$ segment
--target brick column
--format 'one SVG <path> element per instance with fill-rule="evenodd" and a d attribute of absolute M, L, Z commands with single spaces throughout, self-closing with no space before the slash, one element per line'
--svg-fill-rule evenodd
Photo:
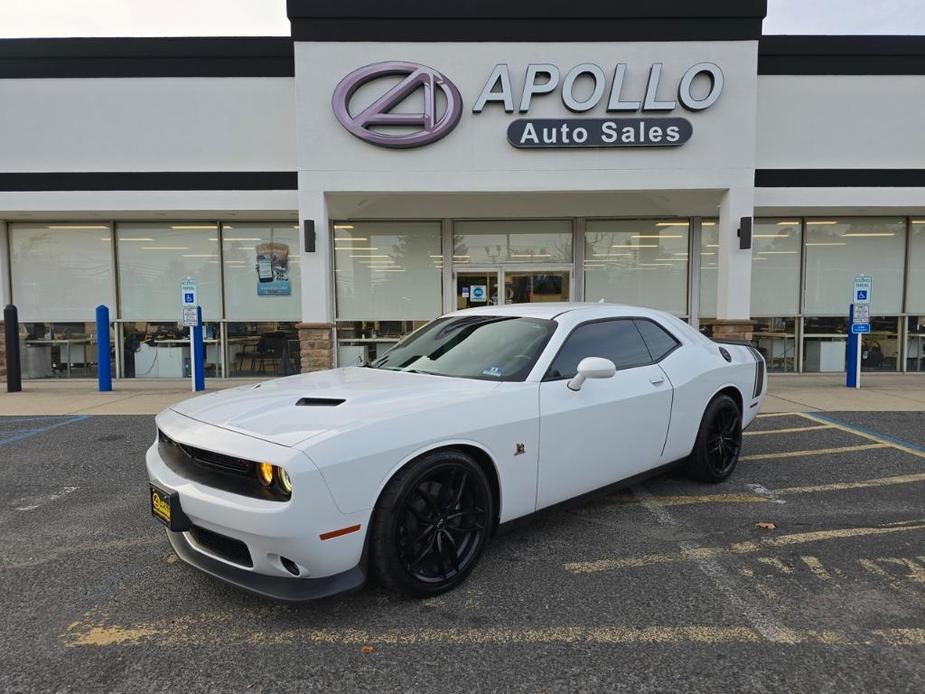
<path fill-rule="evenodd" d="M 334 363 L 334 354 L 333 325 L 326 323 L 298 323 L 297 327 L 299 336 L 301 360 L 301 371 L 304 373 L 332 368 Z"/>

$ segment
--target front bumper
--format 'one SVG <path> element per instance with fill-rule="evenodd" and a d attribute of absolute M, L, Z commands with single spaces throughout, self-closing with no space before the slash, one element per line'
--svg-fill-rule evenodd
<path fill-rule="evenodd" d="M 157 417 L 158 427 L 175 440 L 204 449 L 285 466 L 293 481 L 293 495 L 287 502 L 263 500 L 230 492 L 188 479 L 167 465 L 160 455 L 156 441 L 145 454 L 149 481 L 166 493 L 179 496 L 179 505 L 195 532 L 167 532 L 171 545 L 184 561 L 224 581 L 259 594 L 281 600 L 307 600 L 361 587 L 365 579 L 364 544 L 370 511 L 345 514 L 338 509 L 320 473 L 311 461 L 299 451 L 205 424 L 168 410 Z M 197 528 L 219 536 L 246 548 L 241 561 L 232 553 L 224 553 L 198 541 Z M 320 539 L 325 533 L 359 525 L 359 531 L 325 540 Z M 294 572 L 287 568 L 287 562 L 294 563 L 299 571 Z"/>
<path fill-rule="evenodd" d="M 256 594 L 279 601 L 294 602 L 314 600 L 357 590 L 366 583 L 366 574 L 362 563 L 347 571 L 327 577 L 311 579 L 265 575 L 234 566 L 229 563 L 218 560 L 197 550 L 189 541 L 186 533 L 177 533 L 167 530 L 167 534 L 169 542 L 179 557 L 192 566 L 222 581 Z"/>

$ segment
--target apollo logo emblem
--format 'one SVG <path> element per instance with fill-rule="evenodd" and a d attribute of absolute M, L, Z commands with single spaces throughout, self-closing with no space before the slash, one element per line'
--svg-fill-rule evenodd
<path fill-rule="evenodd" d="M 429 144 L 443 138 L 453 130 L 459 122 L 462 111 L 462 98 L 456 86 L 443 74 L 429 67 L 415 63 L 400 61 L 389 61 L 364 66 L 348 74 L 336 87 L 332 99 L 332 106 L 336 118 L 351 134 L 369 143 L 390 148 L 413 148 Z M 352 98 L 361 87 L 377 79 L 390 76 L 403 76 L 402 80 L 357 114 L 351 114 L 349 106 Z M 424 94 L 424 113 L 393 112 L 394 108 L 422 87 Z M 440 92 L 445 97 L 445 108 L 438 114 Z M 392 128 L 402 128 L 397 132 L 387 132 Z"/>

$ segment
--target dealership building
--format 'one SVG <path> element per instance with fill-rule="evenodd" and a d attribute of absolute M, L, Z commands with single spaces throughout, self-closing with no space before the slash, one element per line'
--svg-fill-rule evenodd
<path fill-rule="evenodd" d="M 181 282 L 193 280 L 205 323 L 207 376 L 268 376 L 350 364 L 373 358 L 422 323 L 456 308 L 520 302 L 603 301 L 655 307 L 682 317 L 708 335 L 752 339 L 775 372 L 843 371 L 853 279 L 870 276 L 870 333 L 864 336 L 863 369 L 921 373 L 925 366 L 925 37 L 762 36 L 765 0 L 654 0 L 646 3 L 570 2 L 373 3 L 318 0 L 289 0 L 291 38 L 0 39 L 0 286 L 3 303 L 17 306 L 23 378 L 95 376 L 95 309 L 109 306 L 115 374 L 123 378 L 182 377 L 189 373 L 189 332 L 181 323 Z"/>

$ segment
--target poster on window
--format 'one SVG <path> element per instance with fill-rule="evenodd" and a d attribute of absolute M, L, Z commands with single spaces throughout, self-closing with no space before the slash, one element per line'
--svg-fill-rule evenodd
<path fill-rule="evenodd" d="M 273 242 L 257 244 L 256 250 L 257 296 L 289 296 L 291 292 L 291 287 L 289 275 L 289 248 L 288 244 Z"/>

